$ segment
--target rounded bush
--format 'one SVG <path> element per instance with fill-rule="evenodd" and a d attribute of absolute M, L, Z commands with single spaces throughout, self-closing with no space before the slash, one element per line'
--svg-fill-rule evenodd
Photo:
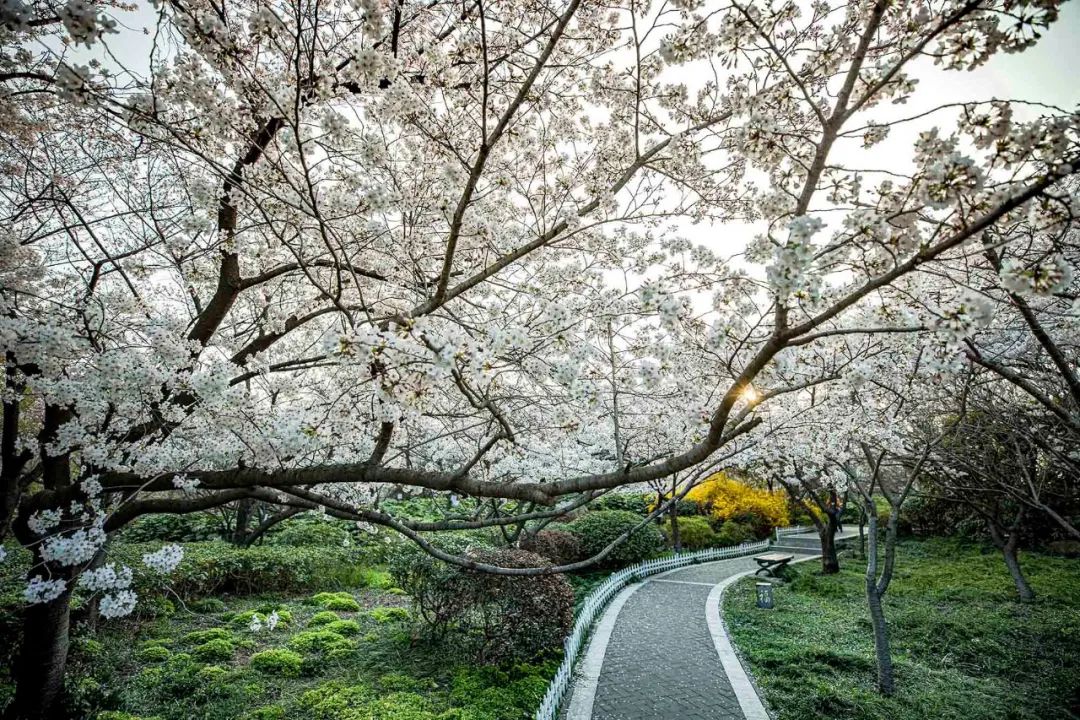
<path fill-rule="evenodd" d="M 340 616 L 337 613 L 327 610 L 316 612 L 310 619 L 307 624 L 310 627 L 314 627 L 331 623 L 341 620 Z"/>
<path fill-rule="evenodd" d="M 234 638 L 233 633 L 227 628 L 216 627 L 210 629 L 194 631 L 188 633 L 181 638 L 182 643 L 196 645 L 201 645 L 214 640 L 224 640 L 232 643 Z"/>
<path fill-rule="evenodd" d="M 716 534 L 706 518 L 701 516 L 691 516 L 689 517 L 679 517 L 677 521 L 681 545 L 685 548 L 695 550 L 716 546 L 718 540 Z M 670 519 L 662 526 L 662 530 L 669 543 L 673 543 L 673 533 Z"/>
<path fill-rule="evenodd" d="M 575 561 L 580 555 L 581 550 L 579 538 L 573 533 L 565 530 L 551 529 L 545 529 L 531 535 L 527 535 L 522 538 L 520 545 L 523 550 L 535 553 L 549 559 L 553 564 L 562 565 Z"/>
<path fill-rule="evenodd" d="M 211 662 L 221 660 L 227 660 L 231 659 L 235 650 L 235 646 L 229 641 L 222 639 L 215 639 L 207 642 L 196 647 L 193 652 L 196 658 L 204 662 Z"/>
<path fill-rule="evenodd" d="M 149 645 L 141 649 L 138 654 L 138 659 L 143 662 L 154 663 L 163 662 L 169 659 L 171 652 L 168 648 L 160 645 Z"/>
<path fill-rule="evenodd" d="M 370 618 L 379 623 L 387 623 L 399 621 L 404 621 L 410 619 L 410 614 L 406 608 L 396 607 L 378 607 L 371 610 L 367 613 Z"/>
<path fill-rule="evenodd" d="M 753 528 L 749 526 L 733 520 L 724 523 L 716 534 L 718 544 L 725 547 L 729 546 L 738 545 L 754 539 L 755 535 Z"/>
<path fill-rule="evenodd" d="M 346 592 L 325 592 L 315 595 L 310 599 L 313 603 L 327 610 L 333 610 L 349 612 L 354 612 L 358 611 L 362 608 L 352 595 Z"/>
<path fill-rule="evenodd" d="M 303 667 L 303 656 L 291 650 L 283 648 L 276 648 L 257 653 L 251 657 L 251 664 L 252 668 L 264 674 L 285 677 L 296 677 L 300 675 Z"/>
<path fill-rule="evenodd" d="M 337 649 L 352 649 L 354 646 L 353 642 L 339 634 L 328 630 L 309 630 L 298 633 L 290 638 L 288 642 L 288 647 L 293 650 L 304 653 L 325 653 Z"/>
<path fill-rule="evenodd" d="M 581 558 L 586 558 L 594 556 L 622 535 L 642 523 L 642 517 L 627 511 L 593 511 L 584 514 L 567 527 L 579 538 Z M 596 567 L 617 567 L 642 561 L 653 555 L 661 546 L 663 539 L 661 533 L 654 524 L 649 523 L 639 528 L 598 563 Z"/>
<path fill-rule="evenodd" d="M 358 635 L 361 629 L 359 623 L 355 620 L 339 620 L 329 623 L 324 626 L 324 630 L 343 636 L 351 636 Z"/>

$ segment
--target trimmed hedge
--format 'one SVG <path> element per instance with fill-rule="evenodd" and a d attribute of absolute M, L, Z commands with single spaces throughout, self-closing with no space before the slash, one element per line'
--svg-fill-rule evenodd
<path fill-rule="evenodd" d="M 625 532 L 642 523 L 642 517 L 631 512 L 613 510 L 611 511 L 592 511 L 586 513 L 566 527 L 579 538 L 581 558 L 588 558 L 598 553 Z M 662 534 L 654 524 L 649 523 L 635 531 L 625 542 L 618 546 L 599 563 L 596 567 L 619 567 L 648 559 L 659 550 L 663 542 Z"/>
<path fill-rule="evenodd" d="M 718 539 L 707 518 L 700 516 L 678 517 L 678 529 L 682 547 L 694 550 L 712 547 L 718 544 Z M 672 522 L 669 520 L 662 525 L 662 530 L 669 543 L 673 543 Z"/>
<path fill-rule="evenodd" d="M 334 547 L 326 548 L 283 546 L 263 546 L 240 548 L 221 541 L 184 544 L 184 560 L 166 582 L 182 599 L 227 593 L 241 594 L 351 587 L 362 585 L 364 570 L 362 552 L 354 548 Z M 159 549 L 160 543 L 146 544 L 117 544 L 111 553 L 114 559 L 135 568 L 142 567 L 141 555 Z M 136 579 L 140 595 L 152 594 L 160 589 L 160 579 L 147 574 Z"/>

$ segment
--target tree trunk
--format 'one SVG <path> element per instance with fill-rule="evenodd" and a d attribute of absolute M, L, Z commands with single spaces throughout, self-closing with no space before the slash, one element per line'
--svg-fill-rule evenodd
<path fill-rule="evenodd" d="M 675 552 L 677 553 L 681 552 L 681 536 L 678 521 L 678 501 L 676 498 L 676 480 L 672 481 L 672 503 L 670 509 L 670 515 L 672 530 L 672 539 Z"/>
<path fill-rule="evenodd" d="M 1019 563 L 1017 552 L 1017 540 L 1015 536 L 1011 536 L 1001 549 L 1006 564 L 1017 590 L 1021 602 L 1033 602 L 1035 599 L 1035 594 L 1028 583 L 1023 573 Z"/>
<path fill-rule="evenodd" d="M 49 603 L 30 605 L 25 608 L 23 620 L 23 640 L 15 667 L 16 692 L 14 700 L 4 714 L 4 720 L 55 720 L 63 716 L 62 698 L 69 643 L 70 590 Z"/>
<path fill-rule="evenodd" d="M 246 546 L 250 544 L 248 540 L 248 530 L 254 508 L 254 500 L 250 499 L 244 499 L 237 502 L 237 510 L 232 537 L 232 543 L 239 546 Z"/>
<path fill-rule="evenodd" d="M 868 574 L 867 587 L 867 597 L 874 637 L 875 654 L 878 673 L 877 687 L 880 694 L 884 696 L 891 696 L 894 692 L 894 678 L 888 634 L 882 602 L 882 597 L 878 594 L 873 577 Z"/>
<path fill-rule="evenodd" d="M 866 560 L 866 541 L 865 526 L 867 518 L 866 511 L 860 507 L 859 524 L 859 559 Z"/>
<path fill-rule="evenodd" d="M 830 513 L 827 517 L 826 522 L 819 525 L 819 535 L 821 543 L 822 555 L 822 572 L 825 574 L 835 574 L 839 572 L 840 568 L 836 547 L 835 538 L 837 530 L 837 522 L 835 517 Z"/>

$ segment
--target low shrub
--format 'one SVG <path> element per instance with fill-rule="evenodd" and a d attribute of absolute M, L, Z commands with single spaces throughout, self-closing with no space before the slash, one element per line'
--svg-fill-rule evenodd
<path fill-rule="evenodd" d="M 707 518 L 700 516 L 691 516 L 689 517 L 679 517 L 677 521 L 680 540 L 682 547 L 693 550 L 701 549 L 715 546 L 719 541 Z M 674 543 L 674 538 L 671 521 L 669 520 L 661 526 L 662 531 L 670 544 Z"/>
<path fill-rule="evenodd" d="M 602 496 L 591 503 L 589 507 L 595 510 L 614 510 L 631 512 L 644 517 L 650 512 L 650 506 L 656 500 L 650 493 L 634 493 L 613 491 Z"/>
<path fill-rule="evenodd" d="M 758 488 L 718 472 L 692 489 L 685 497 L 698 503 L 714 522 L 726 522 L 734 520 L 751 527 L 757 536 L 765 537 L 775 528 L 789 525 L 788 499 L 783 491 L 770 492 L 766 489 Z"/>
<path fill-rule="evenodd" d="M 337 613 L 327 610 L 316 612 L 309 620 L 307 624 L 310 627 L 314 627 L 339 621 L 341 618 Z"/>
<path fill-rule="evenodd" d="M 214 640 L 222 640 L 230 643 L 234 641 L 234 636 L 231 630 L 220 627 L 210 628 L 210 629 L 194 631 L 188 633 L 181 638 L 182 643 L 194 645 L 201 645 Z"/>
<path fill-rule="evenodd" d="M 151 663 L 157 663 L 167 661 L 172 653 L 168 648 L 160 645 L 150 645 L 142 648 L 137 655 L 138 659 L 142 662 Z"/>
<path fill-rule="evenodd" d="M 554 564 L 559 565 L 570 563 L 578 559 L 581 553 L 581 544 L 577 536 L 573 533 L 565 530 L 551 529 L 546 529 L 533 534 L 524 536 L 519 544 L 522 549 L 547 558 Z"/>
<path fill-rule="evenodd" d="M 283 648 L 276 648 L 257 653 L 251 657 L 251 667 L 257 671 L 264 674 L 282 677 L 296 677 L 301 674 L 303 665 L 303 656 L 291 650 Z"/>
<path fill-rule="evenodd" d="M 333 650 L 342 649 L 351 649 L 355 646 L 352 641 L 335 632 L 327 630 L 309 630 L 298 633 L 290 638 L 287 644 L 289 649 L 306 654 L 315 653 L 327 653 Z"/>
<path fill-rule="evenodd" d="M 580 544 L 580 553 L 582 558 L 594 556 L 624 533 L 633 529 L 642 522 L 642 518 L 632 512 L 612 510 L 586 512 L 567 527 L 578 537 Z M 622 543 L 611 551 L 596 567 L 617 567 L 642 561 L 653 555 L 661 546 L 663 539 L 660 531 L 651 522 L 639 528 Z"/>
<path fill-rule="evenodd" d="M 348 619 L 334 621 L 323 626 L 326 631 L 347 637 L 358 635 L 361 629 L 358 621 Z"/>
<path fill-rule="evenodd" d="M 754 539 L 755 535 L 753 528 L 749 526 L 733 520 L 724 523 L 716 534 L 716 540 L 719 545 L 723 547 L 738 545 Z"/>
<path fill-rule="evenodd" d="M 170 577 L 170 588 L 184 599 L 231 593 L 238 594 L 292 592 L 314 589 L 354 587 L 360 583 L 364 569 L 361 552 L 355 548 L 335 547 L 331 548 L 271 546 L 240 548 L 224 542 L 186 543 L 184 560 Z M 140 567 L 142 554 L 159 550 L 160 544 L 128 544 L 118 543 L 113 551 L 116 560 L 133 567 Z M 152 596 L 160 591 L 160 578 L 136 577 L 136 590 L 143 596 Z"/>
<path fill-rule="evenodd" d="M 187 603 L 187 607 L 190 611 L 201 614 L 212 614 L 226 611 L 227 608 L 224 602 L 218 598 L 211 597 L 205 598 L 197 599 Z"/>
<path fill-rule="evenodd" d="M 448 567 L 432 558 L 430 562 L 418 559 L 411 567 L 411 575 L 401 578 L 404 587 L 419 587 L 422 593 L 414 597 L 415 606 L 429 633 L 438 638 L 453 634 L 455 641 L 473 646 L 481 662 L 527 660 L 559 648 L 573 621 L 573 590 L 562 575 L 507 576 Z M 537 567 L 545 562 L 540 556 L 520 549 L 486 549 L 470 551 L 469 557 L 479 562 L 505 567 Z M 417 580 L 422 567 L 427 567 L 431 576 L 439 578 L 439 582 Z"/>
<path fill-rule="evenodd" d="M 379 623 L 387 623 L 399 621 L 407 621 L 411 616 L 407 609 L 399 607 L 378 607 L 368 611 L 367 615 L 375 621 Z"/>
<path fill-rule="evenodd" d="M 281 523 L 273 534 L 269 534 L 265 542 L 269 545 L 296 547 L 316 547 L 320 548 L 347 547 L 352 544 L 351 534 L 346 524 L 327 520 L 302 518 L 289 520 Z"/>
<path fill-rule="evenodd" d="M 227 640 L 223 639 L 213 639 L 194 648 L 193 653 L 195 657 L 204 662 L 210 662 L 226 660 L 230 660 L 234 654 L 235 646 Z"/>
<path fill-rule="evenodd" d="M 193 542 L 217 540 L 225 536 L 226 528 L 218 516 L 203 512 L 180 514 L 150 514 L 139 517 L 125 527 L 121 532 L 120 536 L 125 543 L 172 542 Z"/>
<path fill-rule="evenodd" d="M 316 595 L 311 598 L 311 602 L 327 610 L 331 610 L 351 612 L 359 611 L 362 608 L 352 595 L 347 592 L 324 592 Z"/>

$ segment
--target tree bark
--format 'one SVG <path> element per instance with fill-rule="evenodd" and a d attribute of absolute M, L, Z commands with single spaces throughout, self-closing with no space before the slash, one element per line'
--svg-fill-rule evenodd
<path fill-rule="evenodd" d="M 878 679 L 877 686 L 879 694 L 890 697 L 895 691 L 894 675 L 886 620 L 882 601 L 890 578 L 885 575 L 891 575 L 890 563 L 886 560 L 886 567 L 883 573 L 884 589 L 878 579 L 878 536 L 877 519 L 872 506 L 868 511 L 868 556 L 865 580 L 866 594 L 873 632 Z M 895 542 L 895 537 L 887 533 L 886 540 L 886 554 L 888 559 L 890 541 Z"/>
<path fill-rule="evenodd" d="M 1026 579 L 1020 566 L 1017 554 L 1017 538 L 1013 535 L 1004 545 L 1001 549 L 1005 562 L 1016 588 L 1021 602 L 1033 602 L 1035 599 L 1035 594 Z"/>
<path fill-rule="evenodd" d="M 16 691 L 14 700 L 4 714 L 4 720 L 56 720 L 63 717 L 62 699 L 69 643 L 70 589 L 50 603 L 31 605 L 25 608 L 23 620 L 23 639 L 15 669 Z"/>
<path fill-rule="evenodd" d="M 672 480 L 672 501 L 670 509 L 670 515 L 672 530 L 672 539 L 675 552 L 677 553 L 681 552 L 681 536 L 678 521 L 678 502 L 676 492 L 676 480 Z"/>
<path fill-rule="evenodd" d="M 822 573 L 827 574 L 837 574 L 840 569 L 836 546 L 835 537 L 838 527 L 837 516 L 830 512 L 826 516 L 825 522 L 818 524 L 818 528 L 822 552 Z"/>

